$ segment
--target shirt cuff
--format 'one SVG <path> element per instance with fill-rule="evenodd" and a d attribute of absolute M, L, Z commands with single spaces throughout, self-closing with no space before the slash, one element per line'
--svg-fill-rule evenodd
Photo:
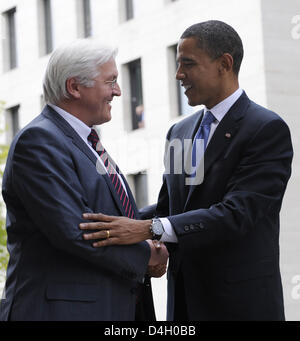
<path fill-rule="evenodd" d="M 164 232 L 160 240 L 161 242 L 178 243 L 178 239 L 173 228 L 171 223 L 170 222 L 167 218 L 159 218 L 163 226 L 164 230 Z"/>

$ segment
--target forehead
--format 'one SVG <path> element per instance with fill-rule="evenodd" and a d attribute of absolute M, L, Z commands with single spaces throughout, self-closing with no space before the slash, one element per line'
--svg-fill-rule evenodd
<path fill-rule="evenodd" d="M 112 57 L 110 60 L 103 64 L 99 66 L 99 70 L 101 74 L 103 77 L 118 76 L 118 72 L 115 60 Z"/>
<path fill-rule="evenodd" d="M 187 60 L 193 60 L 205 57 L 208 57 L 207 53 L 202 49 L 197 46 L 197 42 L 195 38 L 192 37 L 188 38 L 180 39 L 177 46 L 177 59 L 178 61 Z"/>

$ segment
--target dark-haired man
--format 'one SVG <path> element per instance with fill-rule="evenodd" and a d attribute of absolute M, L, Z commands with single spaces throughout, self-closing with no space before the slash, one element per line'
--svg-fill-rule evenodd
<path fill-rule="evenodd" d="M 174 166 L 184 160 L 185 171 L 190 160 L 196 169 L 203 167 L 197 182 L 193 172 L 166 172 L 154 215 L 162 219 L 145 220 L 143 225 L 133 227 L 130 219 L 95 215 L 89 217 L 102 221 L 94 225 L 99 230 L 92 238 L 106 236 L 102 229 L 109 230 L 112 238 L 99 243 L 98 246 L 136 242 L 150 237 L 149 228 L 158 239 L 168 242 L 170 257 L 168 276 L 168 320 L 284 320 L 284 311 L 282 287 L 279 265 L 279 214 L 285 189 L 291 173 L 291 164 L 293 153 L 289 129 L 284 121 L 276 114 L 252 102 L 239 86 L 238 75 L 243 55 L 243 46 L 240 37 L 232 27 L 220 21 L 208 21 L 191 26 L 182 35 L 178 45 L 178 68 L 176 77 L 185 88 L 190 106 L 205 105 L 204 109 L 172 126 L 167 135 L 168 142 L 180 141 L 184 147 L 186 141 L 192 140 L 191 158 L 184 158 L 188 153 L 184 149 L 181 154 L 175 153 Z M 125 232 L 127 226 L 132 226 L 130 234 Z M 201 140 L 203 149 L 198 148 Z"/>

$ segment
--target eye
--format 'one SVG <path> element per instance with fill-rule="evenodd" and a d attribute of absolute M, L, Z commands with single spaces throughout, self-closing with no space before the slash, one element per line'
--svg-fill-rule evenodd
<path fill-rule="evenodd" d="M 183 65 L 184 66 L 188 67 L 196 65 L 195 64 L 195 63 L 191 61 L 187 62 L 184 62 Z"/>
<path fill-rule="evenodd" d="M 116 78 L 111 81 L 105 81 L 106 84 L 110 84 L 111 88 L 114 89 L 117 82 L 117 78 Z"/>

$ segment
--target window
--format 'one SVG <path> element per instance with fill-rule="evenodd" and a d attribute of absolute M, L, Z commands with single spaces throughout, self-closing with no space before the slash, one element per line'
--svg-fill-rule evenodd
<path fill-rule="evenodd" d="M 5 114 L 6 124 L 6 140 L 7 144 L 10 144 L 15 136 L 19 130 L 19 105 L 18 105 L 16 106 L 15 106 L 6 110 Z"/>
<path fill-rule="evenodd" d="M 119 0 L 120 14 L 120 20 L 121 22 L 128 21 L 135 18 L 138 18 L 145 9 L 144 6 L 144 2 L 140 0 Z"/>
<path fill-rule="evenodd" d="M 16 8 L 14 8 L 7 11 L 2 14 L 2 15 L 4 23 L 4 30 L 3 49 L 4 71 L 7 71 L 13 69 L 17 67 L 17 58 L 16 35 L 16 26 L 15 22 Z"/>
<path fill-rule="evenodd" d="M 91 7 L 90 0 L 77 0 L 77 4 L 78 22 L 78 35 L 80 38 L 84 38 L 88 37 L 92 35 L 92 30 L 91 11 Z"/>
<path fill-rule="evenodd" d="M 139 172 L 141 173 L 133 174 L 128 176 L 128 181 L 131 188 L 136 201 L 137 206 L 139 209 L 148 205 L 148 193 L 147 176 L 146 172 Z"/>
<path fill-rule="evenodd" d="M 52 17 L 51 4 L 51 0 L 39 0 L 38 7 L 39 29 L 39 44 L 40 56 L 43 56 L 48 54 L 52 52 L 53 48 L 53 40 Z"/>
<path fill-rule="evenodd" d="M 142 81 L 141 60 L 139 59 L 128 64 L 130 77 L 130 81 L 131 103 L 131 110 L 132 128 L 133 130 L 141 128 L 144 126 L 144 113 L 143 100 Z"/>
<path fill-rule="evenodd" d="M 176 79 L 177 62 L 176 61 L 177 49 L 177 45 L 174 45 L 168 48 L 169 75 L 170 79 L 170 100 L 171 112 L 174 113 L 173 116 L 180 115 L 186 115 L 195 112 L 195 108 L 188 104 L 188 100 L 185 94 L 185 90 Z"/>
<path fill-rule="evenodd" d="M 41 96 L 40 94 L 40 108 L 42 111 L 45 106 L 46 104 L 43 93 Z"/>
<path fill-rule="evenodd" d="M 133 0 L 125 0 L 126 2 L 126 20 L 129 20 L 133 18 L 134 16 L 134 7 Z"/>
<path fill-rule="evenodd" d="M 129 131 L 138 129 L 144 127 L 145 123 L 145 119 L 143 97 L 142 80 L 141 59 L 138 59 L 127 64 L 123 65 L 122 69 L 123 89 L 123 97 L 125 112 L 125 128 Z"/>

